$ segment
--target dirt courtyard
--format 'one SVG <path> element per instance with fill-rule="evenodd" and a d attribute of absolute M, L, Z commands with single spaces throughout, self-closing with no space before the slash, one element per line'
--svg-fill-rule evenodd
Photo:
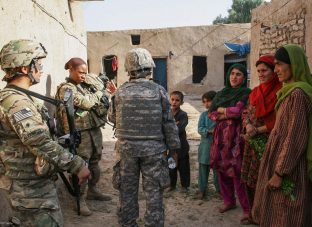
<path fill-rule="evenodd" d="M 189 119 L 189 123 L 187 128 L 187 132 L 190 146 L 191 182 L 190 190 L 188 194 L 181 192 L 178 178 L 178 187 L 176 191 L 168 193 L 164 193 L 165 217 L 165 226 L 189 227 L 193 226 L 200 227 L 204 226 L 211 227 L 234 227 L 241 226 L 239 221 L 242 214 L 241 207 L 223 214 L 218 213 L 218 207 L 222 206 L 222 200 L 215 194 L 215 190 L 212 181 L 212 175 L 210 175 L 208 194 L 206 200 L 197 200 L 195 196 L 197 189 L 198 162 L 197 161 L 197 151 L 199 143 L 199 136 L 197 132 L 197 123 L 200 113 L 204 110 L 201 103 L 200 97 L 190 96 L 186 96 L 182 109 L 188 113 Z M 88 217 L 78 217 L 75 212 L 71 208 L 73 201 L 63 187 L 62 188 L 60 195 L 64 217 L 65 227 L 75 227 L 79 226 L 90 227 L 99 227 L 105 226 L 109 227 L 118 226 L 117 216 L 116 215 L 118 200 L 118 191 L 112 188 L 111 180 L 113 171 L 112 168 L 115 160 L 114 147 L 114 140 L 111 127 L 107 126 L 103 131 L 104 137 L 104 143 L 103 155 L 101 163 L 102 175 L 100 183 L 100 187 L 103 192 L 112 196 L 113 200 L 108 202 L 88 201 L 87 202 L 94 214 Z M 144 226 L 145 198 L 142 188 L 140 186 L 139 199 L 140 209 L 139 226 Z"/>
<path fill-rule="evenodd" d="M 187 132 L 190 146 L 191 182 L 190 190 L 187 194 L 180 191 L 178 178 L 178 187 L 176 191 L 164 194 L 165 218 L 165 226 L 171 227 L 175 226 L 180 227 L 200 227 L 204 226 L 211 227 L 236 227 L 241 226 L 239 221 L 242 214 L 241 208 L 239 207 L 224 214 L 218 213 L 218 207 L 222 206 L 222 200 L 215 194 L 215 190 L 212 181 L 212 174 L 210 177 L 208 192 L 208 197 L 204 200 L 197 200 L 195 196 L 197 189 L 197 178 L 198 172 L 197 151 L 199 143 L 199 136 L 197 132 L 197 124 L 200 113 L 204 110 L 201 103 L 200 97 L 192 96 L 186 96 L 182 109 L 188 113 L 189 119 L 189 123 L 187 128 Z M 103 131 L 104 138 L 103 143 L 104 147 L 103 152 L 103 156 L 101 162 L 101 180 L 99 184 L 101 191 L 112 196 L 112 200 L 108 202 L 93 201 L 87 200 L 89 206 L 93 213 L 90 217 L 77 216 L 76 212 L 73 210 L 74 200 L 68 193 L 60 180 L 57 181 L 59 196 L 63 213 L 65 227 L 111 227 L 118 226 L 118 222 L 116 213 L 118 201 L 118 192 L 112 186 L 111 180 L 113 171 L 112 169 L 115 159 L 114 149 L 115 137 L 114 139 L 112 129 L 109 125 Z M 144 226 L 145 196 L 140 186 L 139 199 L 140 209 L 139 226 Z M 9 210 L 0 194 L 0 218 L 6 216 Z"/>

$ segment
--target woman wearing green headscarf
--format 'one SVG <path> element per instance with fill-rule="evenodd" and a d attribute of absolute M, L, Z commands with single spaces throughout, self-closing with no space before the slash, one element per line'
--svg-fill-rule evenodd
<path fill-rule="evenodd" d="M 312 78 L 305 54 L 302 48 L 296 45 L 288 44 L 277 50 L 275 57 L 275 71 L 283 85 L 281 89 L 277 94 L 278 101 L 275 108 L 277 112 L 275 125 L 269 137 L 268 141 L 260 167 L 255 197 L 255 202 L 252 211 L 254 220 L 262 226 L 268 227 L 273 226 L 293 227 L 296 226 L 311 226 L 312 189 L 310 180 L 312 179 L 311 165 L 312 145 Z"/>
<path fill-rule="evenodd" d="M 248 201 L 247 194 L 244 185 L 240 180 L 244 141 L 241 136 L 242 124 L 241 115 L 249 96 L 250 90 L 247 86 L 247 72 L 246 67 L 240 64 L 234 64 L 229 68 L 226 79 L 226 84 L 225 88 L 218 92 L 215 97 L 210 108 L 209 118 L 214 121 L 216 121 L 216 126 L 213 135 L 213 141 L 210 152 L 210 164 L 212 168 L 217 170 L 219 183 L 223 199 L 224 205 L 219 210 L 220 214 L 236 207 L 235 190 L 243 211 L 243 215 L 241 219 L 242 224 L 250 224 L 250 207 Z"/>

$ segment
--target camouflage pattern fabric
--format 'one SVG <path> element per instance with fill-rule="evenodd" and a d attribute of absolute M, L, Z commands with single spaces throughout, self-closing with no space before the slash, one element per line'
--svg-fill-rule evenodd
<path fill-rule="evenodd" d="M 63 100 L 65 89 L 68 88 L 73 91 L 75 111 L 75 127 L 81 130 L 81 143 L 77 149 L 78 155 L 84 159 L 89 165 L 88 167 L 91 173 L 92 178 L 88 182 L 89 186 L 95 186 L 98 182 L 100 178 L 100 172 L 99 161 L 101 160 L 102 152 L 102 134 L 100 126 L 104 124 L 103 120 L 99 119 L 92 108 L 93 108 L 101 104 L 100 98 L 105 94 L 103 83 L 93 74 L 88 74 L 86 78 L 89 85 L 91 84 L 95 86 L 97 91 L 94 93 L 85 87 L 68 82 L 62 84 L 58 86 L 58 90 L 56 95 L 56 99 Z M 61 130 L 65 134 L 69 133 L 69 131 L 65 109 L 61 108 L 57 108 L 57 119 L 63 127 Z M 82 195 L 85 191 L 86 185 L 81 187 Z"/>
<path fill-rule="evenodd" d="M 63 226 L 63 222 L 59 220 L 63 220 L 62 214 L 61 210 L 51 212 L 50 210 L 49 212 L 42 210 L 38 209 L 30 210 L 23 210 L 23 209 L 18 212 L 15 212 L 12 214 L 20 220 L 22 220 L 21 225 L 23 227 L 59 227 Z"/>
<path fill-rule="evenodd" d="M 155 83 L 144 80 L 140 80 L 135 82 L 125 83 L 121 86 L 119 88 L 115 95 L 114 102 L 117 103 L 116 108 L 117 117 L 116 118 L 116 137 L 122 139 L 140 139 L 163 140 L 162 127 L 162 110 L 160 93 L 159 89 L 160 87 Z"/>
<path fill-rule="evenodd" d="M 41 43 L 34 42 L 33 40 L 19 39 L 21 40 L 13 40 L 4 46 L 3 47 L 0 53 L 0 60 L 1 68 L 4 69 L 12 69 L 17 67 L 26 66 L 30 65 L 31 61 L 35 59 L 43 58 L 47 56 L 47 53 L 45 49 Z M 7 74 L 3 79 L 3 80 L 7 80 L 14 76 L 14 74 Z"/>
<path fill-rule="evenodd" d="M 131 89 L 136 89 L 138 86 L 128 86 L 128 84 L 134 83 L 135 84 L 145 86 L 147 82 L 154 85 L 153 87 L 158 90 L 160 95 L 159 98 L 160 100 L 159 105 L 161 105 L 161 122 L 158 123 L 161 124 L 163 136 L 165 140 L 165 144 L 162 139 L 160 140 L 162 145 L 154 146 L 148 146 L 148 143 L 146 143 L 147 147 L 152 149 L 145 149 L 143 148 L 145 152 L 142 152 L 142 150 L 137 149 L 138 154 L 132 154 L 135 156 L 144 156 L 157 153 L 158 152 L 160 153 L 164 151 L 164 145 L 168 149 L 175 150 L 180 148 L 180 141 L 178 135 L 178 129 L 177 127 L 171 111 L 169 99 L 168 94 L 162 86 L 158 85 L 152 81 L 146 79 L 140 78 L 141 79 L 132 80 L 128 83 L 127 83 L 127 87 L 130 91 L 127 91 L 128 95 L 127 97 L 119 94 L 119 92 L 124 92 L 125 89 L 123 85 L 117 90 L 115 94 L 112 98 L 108 112 L 108 118 L 111 122 L 115 124 L 118 131 L 117 119 L 123 118 L 117 110 L 123 101 L 122 99 L 125 98 L 129 99 L 129 95 L 131 97 Z M 134 118 L 138 116 L 140 111 L 145 112 L 147 111 L 139 109 L 135 111 L 127 111 L 128 115 L 126 117 L 135 119 Z M 145 140 L 154 141 L 158 140 L 152 140 L 147 136 L 146 138 L 142 137 L 136 138 L 143 141 Z M 145 128 L 149 128 L 148 121 L 149 123 L 149 118 L 142 122 L 146 124 Z M 140 125 L 136 127 L 141 128 L 145 126 Z M 120 135 L 120 139 L 126 139 L 121 136 Z M 134 91 L 132 93 L 135 94 L 138 92 Z M 133 99 L 137 97 L 133 95 Z M 131 103 L 135 103 L 134 99 Z M 146 90 L 150 88 L 145 87 Z M 157 150 L 155 153 L 155 148 Z M 144 116 L 144 113 L 141 115 Z"/>
<path fill-rule="evenodd" d="M 151 55 L 146 49 L 142 48 L 136 48 L 129 51 L 126 56 L 125 63 L 124 65 L 127 72 L 136 71 L 147 68 L 152 68 L 156 67 Z"/>
<path fill-rule="evenodd" d="M 119 165 L 114 174 L 119 176 L 119 183 L 118 181 L 120 196 L 120 201 L 118 209 L 118 221 L 121 226 L 137 226 L 136 220 L 139 216 L 138 191 L 139 185 L 140 171 L 142 174 L 143 184 L 143 188 L 146 198 L 146 210 L 144 220 L 146 226 L 160 227 L 164 226 L 163 190 L 170 185 L 169 172 L 166 157 L 161 153 L 144 157 L 133 157 L 128 153 L 132 154 L 126 149 L 120 150 L 121 160 L 117 165 Z"/>
<path fill-rule="evenodd" d="M 101 129 L 99 128 L 95 128 L 91 130 L 83 131 L 81 134 L 82 137 L 81 142 L 77 150 L 78 151 L 78 155 L 81 157 L 89 164 L 88 167 L 91 173 L 92 178 L 88 182 L 89 185 L 91 185 L 95 186 L 98 182 L 100 179 L 100 170 L 99 163 L 101 159 L 102 155 L 102 147 L 103 149 L 102 142 L 102 136 Z"/>
<path fill-rule="evenodd" d="M 94 93 L 84 88 L 80 85 L 76 85 L 70 82 L 66 82 L 58 85 L 57 92 L 55 98 L 59 100 L 63 100 L 64 98 L 65 90 L 68 89 L 72 90 L 74 99 L 74 105 L 76 109 L 75 114 L 75 126 L 81 130 L 86 130 L 98 127 L 100 127 L 103 122 L 95 115 L 92 109 L 101 103 L 101 98 L 104 94 L 103 90 L 98 90 Z M 58 107 L 56 111 L 56 117 L 59 122 L 61 134 L 67 134 L 69 131 L 68 123 L 65 108 L 63 107 Z"/>
<path fill-rule="evenodd" d="M 49 221 L 48 215 L 52 217 L 53 223 L 42 226 L 62 226 L 62 221 L 60 208 L 56 193 L 56 189 L 52 177 L 56 174 L 56 170 L 67 171 L 71 173 L 77 173 L 84 166 L 84 161 L 78 156 L 74 156 L 51 139 L 47 125 L 43 120 L 37 105 L 25 94 L 10 88 L 4 88 L 0 93 L 1 118 L 0 124 L 0 164 L 5 167 L 5 177 L 11 181 L 6 186 L 9 191 L 9 198 L 13 209 L 18 215 L 22 222 L 32 218 L 35 220 L 45 220 L 44 223 Z M 36 215 L 40 213 L 40 218 Z M 42 219 L 41 217 L 47 217 Z"/>
<path fill-rule="evenodd" d="M 130 139 L 119 136 L 115 146 L 116 153 L 119 159 L 114 167 L 113 182 L 113 186 L 120 191 L 120 197 L 118 213 L 119 223 L 122 226 L 137 226 L 136 220 L 139 216 L 138 193 L 140 171 L 143 176 L 143 189 L 146 195 L 146 201 L 145 226 L 164 226 L 163 189 L 169 186 L 170 182 L 168 164 L 163 154 L 168 148 L 174 150 L 180 148 L 180 141 L 178 135 L 178 130 L 171 112 L 168 96 L 166 92 L 162 87 L 147 79 L 142 79 L 131 80 L 128 84 L 134 83 L 138 86 L 125 86 L 121 89 L 118 89 L 113 97 L 111 102 L 108 116 L 110 121 L 116 124 L 118 118 L 120 118 L 119 105 L 125 104 L 123 98 L 134 98 L 131 103 L 135 103 L 137 95 L 132 95 L 138 92 L 130 90 L 142 85 L 141 89 L 148 89 L 142 93 L 148 92 L 151 87 L 152 87 L 159 93 L 155 97 L 160 98 L 158 103 L 160 111 L 159 114 L 161 115 L 159 125 L 163 128 L 161 138 L 163 139 L 151 139 L 148 133 L 145 139 L 142 135 L 138 138 L 134 138 Z M 144 116 L 137 113 L 141 111 L 145 112 L 146 108 L 140 109 L 138 107 L 136 111 L 126 111 L 128 115 L 121 115 L 124 117 L 132 118 Z M 143 119 L 142 124 L 149 129 L 148 119 Z M 124 96 L 118 92 L 123 92 L 129 95 Z M 150 83 L 154 85 L 152 86 L 146 86 L 146 83 Z M 157 106 L 152 98 L 151 102 Z M 137 128 L 142 128 L 142 125 L 138 125 Z M 129 89 L 126 93 L 124 89 Z M 136 125 L 131 126 L 136 128 Z"/>

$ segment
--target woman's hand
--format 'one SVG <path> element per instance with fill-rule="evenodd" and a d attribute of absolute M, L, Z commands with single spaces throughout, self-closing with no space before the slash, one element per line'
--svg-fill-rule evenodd
<path fill-rule="evenodd" d="M 271 178 L 268 183 L 268 188 L 272 190 L 276 190 L 280 188 L 282 184 L 282 177 L 277 175 L 275 172 L 274 174 Z"/>
<path fill-rule="evenodd" d="M 224 114 L 225 112 L 225 108 L 221 107 L 218 107 L 217 110 L 218 113 Z"/>
<path fill-rule="evenodd" d="M 110 94 L 114 93 L 117 89 L 117 88 L 114 82 L 112 81 L 108 81 L 106 85 L 106 89 Z"/>
<path fill-rule="evenodd" d="M 251 124 L 247 124 L 246 127 L 246 133 L 250 138 L 256 135 L 257 134 L 257 130 L 256 127 Z"/>

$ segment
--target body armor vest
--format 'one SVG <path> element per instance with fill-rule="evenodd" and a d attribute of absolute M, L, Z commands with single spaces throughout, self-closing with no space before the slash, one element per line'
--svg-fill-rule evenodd
<path fill-rule="evenodd" d="M 116 109 L 116 137 L 122 139 L 146 139 L 161 140 L 163 139 L 162 126 L 162 111 L 160 91 L 158 85 L 150 81 L 135 81 L 133 82 L 126 83 L 120 87 L 115 97 Z"/>
<path fill-rule="evenodd" d="M 75 107 L 75 126 L 77 129 L 84 130 L 88 130 L 93 128 L 98 127 L 97 122 L 94 121 L 96 115 L 94 114 L 90 111 Z M 68 121 L 65 108 L 63 106 L 59 106 L 56 110 L 56 117 L 58 121 L 58 125 L 57 126 L 59 135 L 63 135 L 69 133 L 69 130 Z M 76 91 L 83 95 L 82 88 L 78 89 L 77 87 L 78 86 L 68 82 L 64 82 L 57 87 L 56 99 L 61 100 L 59 92 L 62 87 L 65 86 L 71 87 L 72 90 L 76 92 Z"/>

